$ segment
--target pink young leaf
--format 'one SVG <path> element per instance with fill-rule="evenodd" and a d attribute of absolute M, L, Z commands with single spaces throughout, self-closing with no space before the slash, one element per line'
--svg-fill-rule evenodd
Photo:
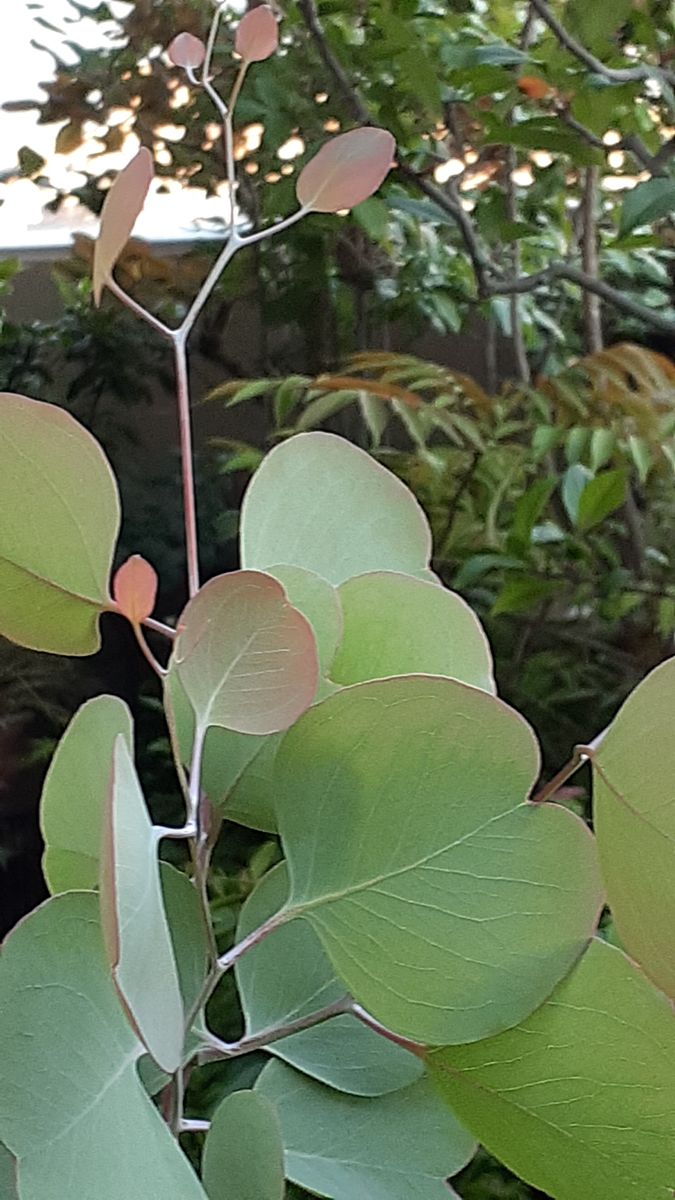
<path fill-rule="evenodd" d="M 240 22 L 236 32 L 235 49 L 245 63 L 259 62 L 268 58 L 276 51 L 278 44 L 278 23 L 272 8 L 267 5 L 262 5 L 247 12 Z"/>
<path fill-rule="evenodd" d="M 301 172 L 297 184 L 297 198 L 304 208 L 317 212 L 332 213 L 355 207 L 374 193 L 380 186 L 391 167 L 395 148 L 394 138 L 389 132 L 379 128 L 363 127 L 338 136 L 325 144 Z"/>
<path fill-rule="evenodd" d="M 196 36 L 188 32 L 182 32 L 173 39 L 167 50 L 167 54 L 171 62 L 178 67 L 195 70 L 201 66 L 205 59 L 206 49 L 204 43 Z"/>
<path fill-rule="evenodd" d="M 133 555 L 116 572 L 113 583 L 113 595 L 121 613 L 133 624 L 140 624 L 151 615 L 155 604 L 158 581 L 157 575 L 153 567 L 139 555 Z"/>
<path fill-rule="evenodd" d="M 318 679 L 318 661 L 316 643 L 312 628 L 301 612 L 290 604 L 283 587 L 276 579 L 260 572 L 243 570 L 211 579 L 189 603 L 180 618 L 172 663 L 191 704 L 198 724 L 204 731 L 212 725 L 248 734 L 265 735 L 288 728 L 313 703 Z"/>
<path fill-rule="evenodd" d="M 109 278 L 116 263 L 130 236 L 137 218 L 142 209 L 154 175 L 152 153 L 143 146 L 128 165 L 120 172 L 109 191 L 102 211 L 99 236 L 95 246 L 93 272 L 93 288 L 95 304 L 99 305 L 103 289 Z"/>

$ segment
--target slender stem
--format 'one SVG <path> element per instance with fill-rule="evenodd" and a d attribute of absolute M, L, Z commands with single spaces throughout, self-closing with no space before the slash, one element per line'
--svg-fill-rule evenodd
<path fill-rule="evenodd" d="M 177 827 L 159 826 L 155 826 L 156 835 L 159 839 L 182 840 L 194 839 L 196 835 L 196 826 L 191 823 L 187 823 L 183 826 Z"/>
<path fill-rule="evenodd" d="M 366 1010 L 356 1002 L 352 1002 L 350 1010 L 359 1021 L 381 1036 L 418 1057 L 423 1057 L 426 1047 L 421 1044 L 397 1034 L 390 1030 L 379 1022 Z"/>
<path fill-rule="evenodd" d="M 201 991 L 188 1015 L 186 1024 L 189 1029 L 196 1017 L 205 1007 L 222 977 L 244 954 L 257 945 L 276 929 L 286 923 L 291 917 L 288 911 L 281 911 L 270 918 L 220 958 L 214 963 Z"/>
<path fill-rule="evenodd" d="M 552 779 L 539 790 L 531 799 L 532 804 L 541 804 L 549 800 L 588 759 L 587 747 L 576 747 L 570 760 L 557 772 Z"/>
<path fill-rule="evenodd" d="M 154 672 L 162 680 L 166 677 L 167 673 L 166 668 L 162 667 L 152 652 L 145 639 L 141 626 L 137 622 L 132 622 L 132 627 L 137 641 L 142 653 Z"/>
<path fill-rule="evenodd" d="M 239 244 L 243 247 L 252 245 L 261 241 L 269 237 L 274 236 L 293 225 L 303 218 L 310 210 L 303 207 L 296 211 L 295 213 L 273 225 L 249 235 L 239 235 L 238 240 Z"/>
<path fill-rule="evenodd" d="M 228 240 L 209 273 L 178 331 L 178 335 L 181 341 L 185 345 L 193 327 L 220 276 L 232 257 L 243 243 L 236 230 L 228 239 Z"/>
<path fill-rule="evenodd" d="M 202 80 L 204 83 L 209 79 L 212 61 L 222 13 L 222 8 L 219 2 L 213 16 L 207 42 L 205 57 L 202 69 Z"/>
<path fill-rule="evenodd" d="M 590 166 L 585 169 L 583 184 L 582 263 L 585 273 L 596 281 L 599 277 L 599 265 L 597 219 L 596 215 L 599 180 L 599 170 L 597 166 Z M 601 352 L 604 346 L 601 302 L 598 294 L 585 288 L 583 295 L 583 304 L 585 343 L 586 352 L 590 354 Z"/>
<path fill-rule="evenodd" d="M 189 594 L 191 598 L 196 594 L 200 587 L 194 472 L 189 385 L 186 348 L 186 335 L 182 329 L 171 338 L 174 349 L 176 377 L 176 390 L 179 420 L 184 516 Z"/>
<path fill-rule="evenodd" d="M 174 336 L 173 331 L 131 297 L 111 276 L 107 282 L 108 289 L 132 312 L 167 340 L 172 340 Z"/>
<path fill-rule="evenodd" d="M 189 1133 L 208 1132 L 211 1126 L 210 1120 L 190 1119 L 183 1118 L 180 1124 L 179 1131 L 180 1134 Z"/>
<path fill-rule="evenodd" d="M 248 66 L 248 62 L 243 62 L 238 71 L 227 108 L 224 125 L 226 160 L 226 168 L 230 201 L 230 236 L 234 235 L 235 225 L 237 180 L 234 153 L 234 134 L 233 121 L 235 108 L 246 74 Z"/>
<path fill-rule="evenodd" d="M 189 774 L 189 805 L 188 820 L 199 832 L 199 814 L 201 790 L 201 767 L 206 731 L 199 723 L 195 730 Z"/>
<path fill-rule="evenodd" d="M 201 1065 L 205 1063 L 224 1060 L 250 1053 L 296 1033 L 312 1028 L 337 1016 L 351 1012 L 352 1002 L 348 995 L 339 1000 L 303 1017 L 264 1030 L 259 1033 L 245 1037 L 236 1042 L 226 1043 L 207 1031 L 205 1039 L 207 1046 L 199 1052 L 199 1061 Z"/>
<path fill-rule="evenodd" d="M 174 628 L 150 617 L 148 617 L 141 623 L 147 628 L 159 634 L 172 641 L 176 638 L 177 632 Z"/>

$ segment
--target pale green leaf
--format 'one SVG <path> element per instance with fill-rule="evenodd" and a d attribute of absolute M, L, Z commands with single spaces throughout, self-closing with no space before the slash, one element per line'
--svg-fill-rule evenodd
<path fill-rule="evenodd" d="M 118 491 L 112 471 L 98 443 L 70 414 L 55 406 L 2 392 L 0 404 L 0 633 L 16 643 L 38 650 L 78 656 L 94 653 L 100 645 L 99 615 L 109 603 L 108 582 L 120 519 Z"/>
<path fill-rule="evenodd" d="M 675 957 L 673 953 L 673 930 L 675 926 L 675 657 L 653 670 L 628 698 L 603 737 L 593 758 L 594 778 L 594 816 L 601 866 L 616 927 L 622 943 L 659 987 L 675 999 Z"/>
<path fill-rule="evenodd" d="M 317 645 L 320 675 L 325 676 L 329 670 L 339 644 L 342 632 L 342 615 L 340 602 L 336 589 L 323 578 L 301 567 L 288 565 L 272 565 L 265 570 L 281 583 L 291 604 L 304 615 L 312 627 Z"/>
<path fill-rule="evenodd" d="M 597 939 L 568 977 L 560 983 L 548 1001 L 517 1028 L 477 1044 L 432 1051 L 427 1062 L 451 1108 L 490 1150 L 526 1181 L 557 1200 L 670 1200 L 675 1186 L 675 1021 L 670 1003 L 620 951 Z"/>
<path fill-rule="evenodd" d="M 274 1105 L 261 1093 L 246 1090 L 236 1092 L 226 1097 L 215 1111 L 205 1143 L 202 1167 L 203 1182 L 210 1200 L 283 1200 L 285 1183 L 283 1149 L 279 1119 Z"/>
<path fill-rule="evenodd" d="M 298 920 L 276 930 L 240 959 L 236 967 L 238 986 L 248 1034 L 254 1034 L 304 1016 L 342 999 L 345 992 L 309 923 Z M 317 1026 L 271 1043 L 269 1051 L 302 1071 L 337 1089 L 359 1095 L 378 1095 L 409 1085 L 422 1075 L 422 1065 L 416 1057 L 375 1033 L 350 1015 L 343 1014 Z M 288 876 L 286 864 L 282 862 L 264 876 L 243 907 L 237 932 L 238 942 L 283 907 L 288 895 Z"/>
<path fill-rule="evenodd" d="M 182 1059 L 184 1039 L 184 1015 L 174 954 L 162 897 L 157 854 L 157 832 L 151 824 L 128 746 L 121 735 L 115 739 L 112 764 L 112 779 L 103 823 L 100 887 L 102 925 L 107 956 L 117 986 L 136 1029 L 156 1064 L 169 1073 L 174 1073 Z"/>
<path fill-rule="evenodd" d="M 284 738 L 275 775 L 277 817 L 292 880 L 286 916 L 303 915 L 316 929 L 337 973 L 353 996 L 387 1026 L 410 1038 L 436 1044 L 476 1040 L 515 1024 L 541 1003 L 582 951 L 595 926 L 601 901 L 595 845 L 587 827 L 566 809 L 526 802 L 539 771 L 539 753 L 532 731 L 521 717 L 488 693 L 446 678 L 411 676 L 367 683 L 343 690 L 308 712 Z"/>
<path fill-rule="evenodd" d="M 239 571 L 210 580 L 189 603 L 181 615 L 171 663 L 194 710 L 198 730 L 202 732 L 215 725 L 242 733 L 265 735 L 286 728 L 313 702 L 318 678 L 318 662 L 315 636 L 306 618 L 289 603 L 283 588 L 276 579 L 256 571 Z"/>
<path fill-rule="evenodd" d="M 103 695 L 86 702 L 73 717 L 58 745 L 45 780 L 41 801 L 41 827 L 45 845 L 43 869 L 51 892 L 94 888 L 98 883 L 102 819 L 111 779 L 113 748 L 117 737 L 122 734 L 130 752 L 133 746 L 133 726 L 130 711 L 119 698 Z"/>
<path fill-rule="evenodd" d="M 241 524 L 242 563 L 247 567 L 263 569 L 279 561 L 310 570 L 335 584 L 367 571 L 388 570 L 416 573 L 428 566 L 431 550 L 431 537 L 428 523 L 414 496 L 398 479 L 364 452 L 345 440 L 329 433 L 315 432 L 295 436 L 270 451 L 253 478 L 243 501 Z"/>
<path fill-rule="evenodd" d="M 20 1200 L 18 1192 L 17 1167 L 16 1158 L 0 1143 L 0 1200 Z"/>
<path fill-rule="evenodd" d="M 342 585 L 339 591 L 345 631 L 330 675 L 335 682 L 345 685 L 388 676 L 421 673 L 446 675 L 492 692 L 495 688 L 489 644 L 478 619 L 463 599 L 434 583 L 422 581 L 400 573 L 382 572 L 355 577 Z"/>
<path fill-rule="evenodd" d="M 20 1200 L 62 1200 L 79 1197 L 106 1200 L 159 1197 L 163 1200 L 204 1200 L 204 1192 L 161 1117 L 139 1083 L 135 1066 L 144 1049 L 124 1016 L 105 961 L 99 927 L 97 897 L 79 893 L 55 897 L 20 924 L 6 942 L 0 962 L 0 1053 L 3 1081 L 0 1090 L 0 1138 L 17 1159 Z"/>
<path fill-rule="evenodd" d="M 345 1095 L 304 1077 L 277 1060 L 265 1067 L 256 1084 L 256 1091 L 274 1103 L 281 1123 L 287 1178 L 311 1191 L 334 1200 L 445 1200 L 456 1194 L 447 1187 L 446 1179 L 461 1170 L 471 1158 L 476 1149 L 474 1140 L 436 1096 L 429 1080 L 423 1079 L 405 1088 L 376 1099 Z"/>

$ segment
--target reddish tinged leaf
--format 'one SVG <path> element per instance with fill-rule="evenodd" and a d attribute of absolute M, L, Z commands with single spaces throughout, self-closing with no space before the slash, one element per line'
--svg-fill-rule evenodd
<path fill-rule="evenodd" d="M 258 736 L 287 729 L 313 703 L 318 680 L 318 654 L 312 627 L 300 611 L 290 604 L 283 587 L 276 579 L 260 572 L 244 570 L 214 578 L 191 600 L 181 616 L 172 662 L 195 713 L 198 726 L 205 730 L 212 725 Z"/>
<path fill-rule="evenodd" d="M 302 206 L 312 211 L 330 213 L 355 207 L 377 191 L 390 169 L 395 151 L 395 141 L 390 132 L 379 128 L 365 127 L 342 134 L 325 144 L 300 174 L 297 185 L 297 196 Z"/>
<path fill-rule="evenodd" d="M 171 62 L 176 66 L 185 69 L 198 69 L 204 61 L 206 52 L 205 44 L 196 36 L 188 32 L 182 32 L 173 39 L 167 50 L 167 54 Z"/>
<path fill-rule="evenodd" d="M 259 62 L 268 58 L 276 51 L 278 44 L 278 23 L 272 8 L 267 5 L 263 5 L 250 10 L 241 20 L 237 29 L 235 41 L 235 49 L 245 63 Z"/>
<path fill-rule="evenodd" d="M 546 81 L 538 77 L 526 75 L 521 77 L 517 82 L 518 90 L 524 95 L 533 100 L 542 100 L 554 95 L 555 91 Z"/>
<path fill-rule="evenodd" d="M 113 595 L 121 613 L 133 624 L 140 624 L 151 615 L 155 605 L 158 582 L 158 577 L 153 567 L 139 555 L 133 555 L 116 572 L 113 583 Z"/>
<path fill-rule="evenodd" d="M 120 173 L 111 187 L 102 210 L 99 236 L 94 249 L 93 283 L 94 299 L 97 306 L 100 302 L 102 292 L 123 249 L 128 241 L 137 218 L 142 209 L 154 176 L 154 168 L 151 152 L 143 146 L 134 158 Z"/>

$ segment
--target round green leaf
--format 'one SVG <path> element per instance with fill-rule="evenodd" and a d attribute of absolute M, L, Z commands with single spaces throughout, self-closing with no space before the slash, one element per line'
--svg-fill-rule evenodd
<path fill-rule="evenodd" d="M 17 1163 L 13 1155 L 0 1143 L 0 1200 L 20 1200 L 18 1192 Z"/>
<path fill-rule="evenodd" d="M 281 1124 L 287 1178 L 312 1192 L 338 1200 L 430 1200 L 447 1200 L 456 1193 L 448 1189 L 446 1179 L 463 1168 L 475 1152 L 475 1141 L 437 1097 L 429 1081 L 425 1079 L 383 1097 L 368 1099 L 338 1092 L 306 1078 L 280 1062 L 273 1061 L 263 1070 L 256 1084 L 256 1092 L 271 1101 L 277 1109 Z"/>
<path fill-rule="evenodd" d="M 109 604 L 108 582 L 120 521 L 119 501 L 116 483 L 108 462 L 97 442 L 72 416 L 56 406 L 2 392 L 0 404 L 0 634 L 23 646 L 59 654 L 86 655 L 96 652 L 100 644 L 98 623 L 101 611 Z"/>
<path fill-rule="evenodd" d="M 106 966 L 99 926 L 97 899 L 91 894 L 73 893 L 53 898 L 23 921 L 6 941 L 0 963 L 0 1053 L 3 1081 L 0 1090 L 0 1138 L 17 1160 L 20 1200 L 55 1200 L 74 1196 L 110 1200 L 126 1197 L 161 1197 L 165 1200 L 204 1200 L 203 1190 L 169 1130 L 141 1086 L 135 1069 L 144 1049 L 124 1015 Z"/>
<path fill-rule="evenodd" d="M 478 1040 L 517 1023 L 542 1002 L 579 955 L 595 927 L 602 899 L 594 840 L 583 823 L 568 811 L 553 805 L 533 805 L 525 800 L 540 771 L 536 738 L 522 717 L 490 694 L 449 679 L 409 675 L 362 684 L 340 692 L 308 712 L 286 736 L 278 754 L 275 777 L 277 818 L 290 872 L 291 892 L 285 911 L 289 919 L 303 915 L 317 931 L 338 975 L 352 995 L 385 1025 L 410 1038 L 432 1044 Z"/>
<path fill-rule="evenodd" d="M 675 957 L 672 952 L 675 915 L 675 657 L 654 669 L 629 697 L 604 735 L 592 760 L 594 775 L 594 816 L 601 866 L 617 931 L 623 945 L 659 987 L 675 1000 Z"/>
<path fill-rule="evenodd" d="M 46 777 L 41 797 L 41 827 L 45 845 L 43 869 L 51 893 L 94 888 L 98 883 L 102 817 L 110 783 L 113 749 L 117 736 L 123 736 L 129 750 L 133 748 L 133 727 L 131 715 L 126 705 L 117 697 L 103 695 L 86 702 L 72 718 L 58 745 Z"/>
<path fill-rule="evenodd" d="M 101 850 L 100 899 L 102 926 L 107 957 L 117 986 L 134 1026 L 156 1064 L 171 1075 L 181 1064 L 184 1044 L 184 1013 L 172 943 L 163 903 L 157 854 L 157 832 L 151 824 L 129 749 L 123 736 L 117 736 L 113 751 L 111 784 L 103 822 Z"/>
<path fill-rule="evenodd" d="M 236 1092 L 226 1097 L 215 1111 L 205 1143 L 202 1166 L 203 1181 L 210 1200 L 283 1200 L 285 1187 L 283 1149 L 279 1120 L 274 1106 L 263 1094 L 249 1090 Z"/>
<path fill-rule="evenodd" d="M 239 571 L 210 580 L 190 602 L 181 616 L 171 662 L 193 707 L 198 727 L 203 731 L 214 725 L 242 733 L 263 735 L 289 727 L 313 700 L 319 675 L 316 643 L 311 626 L 303 614 L 289 604 L 283 588 L 273 577 L 254 571 Z"/>
<path fill-rule="evenodd" d="M 560 983 L 548 1001 L 519 1027 L 474 1045 L 442 1049 L 428 1054 L 428 1065 L 450 1107 L 492 1152 L 529 1183 L 557 1200 L 669 1200 L 675 1187 L 675 1021 L 670 1003 L 620 951 L 596 939 L 569 976 Z"/>
<path fill-rule="evenodd" d="M 340 437 L 323 432 L 302 433 L 275 447 L 266 457 L 251 481 L 244 499 L 241 517 L 241 553 L 244 566 L 262 569 L 279 562 L 305 568 L 336 584 L 368 571 L 389 570 L 414 574 L 427 568 L 431 552 L 431 535 L 425 516 L 411 492 L 398 479 L 366 453 Z"/>
<path fill-rule="evenodd" d="M 299 566 L 272 565 L 266 571 L 281 583 L 291 604 L 306 617 L 313 629 L 319 656 L 319 669 L 321 677 L 327 675 L 339 644 L 343 625 L 341 606 L 336 589 L 320 576 Z"/>
<path fill-rule="evenodd" d="M 345 993 L 309 922 L 295 921 L 276 930 L 240 959 L 235 969 L 248 1033 L 254 1034 L 301 1017 L 342 999 Z M 375 1033 L 349 1014 L 332 1017 L 329 1021 L 269 1044 L 269 1051 L 304 1072 L 335 1088 L 354 1094 L 370 1096 L 379 1095 L 409 1085 L 422 1075 L 422 1065 L 416 1057 Z M 281 863 L 264 876 L 243 907 L 237 932 L 237 941 L 242 939 L 283 907 L 288 895 L 288 875 L 285 863 Z"/>
<path fill-rule="evenodd" d="M 495 691 L 491 656 L 487 639 L 478 620 L 464 600 L 434 583 L 422 581 L 399 573 L 383 572 L 363 575 L 349 580 L 340 587 L 339 594 L 343 613 L 344 633 L 331 673 L 333 681 L 345 685 L 390 676 L 425 672 L 449 676 L 491 692 Z"/>

